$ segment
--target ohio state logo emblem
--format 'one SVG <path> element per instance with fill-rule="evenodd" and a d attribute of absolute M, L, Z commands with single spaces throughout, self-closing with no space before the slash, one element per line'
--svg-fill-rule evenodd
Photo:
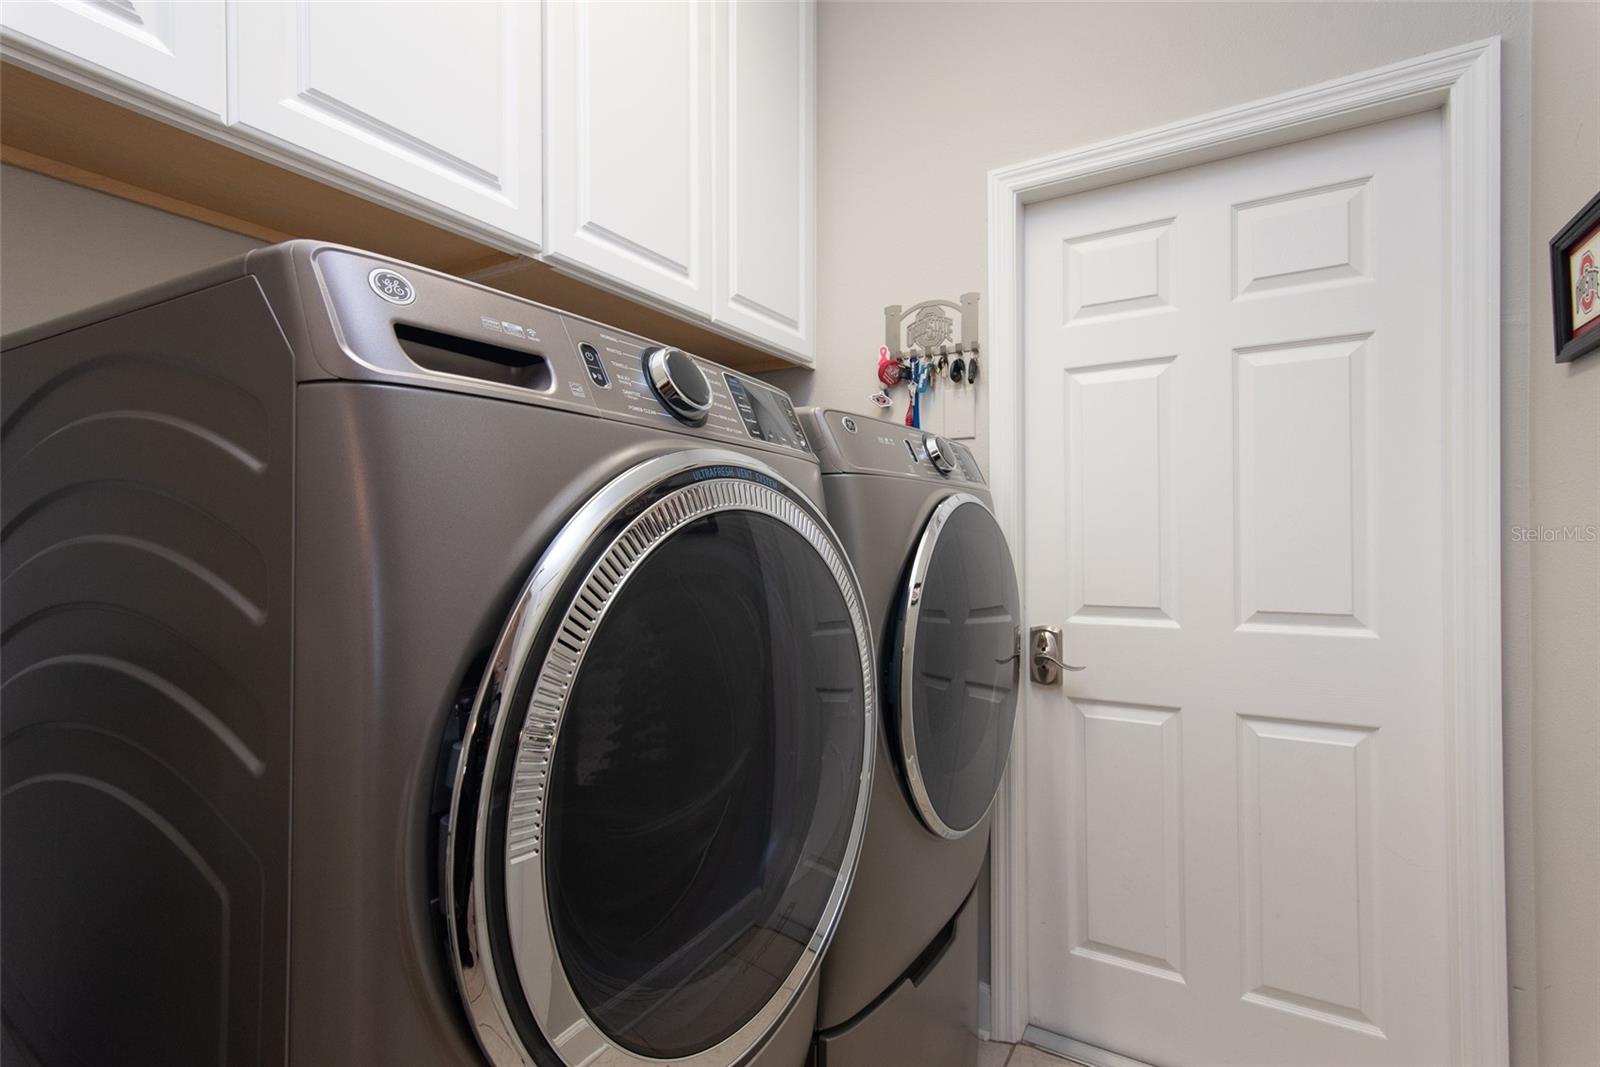
<path fill-rule="evenodd" d="M 1600 289 L 1600 268 L 1596 264 L 1593 252 L 1586 251 L 1581 258 L 1575 280 L 1575 285 L 1578 307 L 1585 316 L 1594 308 Z"/>

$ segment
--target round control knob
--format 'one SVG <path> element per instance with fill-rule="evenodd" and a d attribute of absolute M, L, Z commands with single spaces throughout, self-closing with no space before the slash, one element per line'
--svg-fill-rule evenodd
<path fill-rule="evenodd" d="M 706 422 L 712 405 L 712 391 L 710 383 L 694 359 L 680 349 L 652 345 L 641 352 L 644 377 L 664 408 L 677 419 L 691 426 L 700 426 Z"/>
<path fill-rule="evenodd" d="M 926 453 L 935 468 L 942 475 L 948 475 L 956 469 L 957 464 L 955 451 L 952 445 L 937 435 L 925 434 L 922 442 Z"/>

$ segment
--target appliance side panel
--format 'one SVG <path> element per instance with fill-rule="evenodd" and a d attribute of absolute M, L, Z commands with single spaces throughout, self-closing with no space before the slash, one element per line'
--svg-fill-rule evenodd
<path fill-rule="evenodd" d="M 238 278 L 12 347 L 0 361 L 0 513 L 0 567 L 4 571 L 0 782 L 3 786 L 3 1002 L 9 1038 L 45 1062 L 282 1064 L 284 1057 L 289 804 L 293 359 L 268 303 L 252 278 Z"/>
<path fill-rule="evenodd" d="M 494 444 L 475 408 L 496 406 L 444 393 L 333 381 L 299 386 L 298 427 L 295 706 L 301 710 L 294 739 L 293 912 L 290 990 L 290 1065 L 407 1066 L 477 1063 L 440 950 L 441 920 L 429 889 L 434 855 L 435 767 L 450 706 L 469 678 L 472 657 L 489 641 L 528 547 L 495 543 L 487 516 L 494 496 L 488 454 L 475 464 L 472 455 Z"/>

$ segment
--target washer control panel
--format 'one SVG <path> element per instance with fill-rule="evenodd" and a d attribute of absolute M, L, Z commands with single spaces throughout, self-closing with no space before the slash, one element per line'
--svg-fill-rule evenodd
<path fill-rule="evenodd" d="M 815 457 L 790 398 L 781 390 L 680 349 L 469 282 L 335 246 L 319 246 L 310 252 L 318 280 L 328 293 L 334 342 L 320 371 L 330 376 L 397 381 L 588 413 L 737 444 Z"/>
<path fill-rule="evenodd" d="M 602 411 L 628 419 L 683 430 L 691 429 L 711 437 L 757 442 L 810 457 L 813 453 L 790 398 L 780 390 L 679 349 L 655 345 L 645 339 L 586 320 L 568 317 L 565 326 L 587 369 L 590 396 Z"/>

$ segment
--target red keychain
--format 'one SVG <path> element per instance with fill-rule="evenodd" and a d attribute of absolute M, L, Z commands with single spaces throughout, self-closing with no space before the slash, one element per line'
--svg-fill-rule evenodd
<path fill-rule="evenodd" d="M 895 360 L 886 346 L 880 346 L 878 352 L 879 357 L 877 371 L 877 378 L 883 389 L 870 395 L 869 400 L 876 406 L 886 409 L 892 406 L 892 402 L 887 391 L 902 382 L 902 369 L 899 363 Z"/>
<path fill-rule="evenodd" d="M 877 371 L 877 376 L 880 383 L 887 389 L 899 384 L 902 376 L 900 364 L 894 359 L 886 346 L 880 346 L 878 351 L 879 357 Z"/>

